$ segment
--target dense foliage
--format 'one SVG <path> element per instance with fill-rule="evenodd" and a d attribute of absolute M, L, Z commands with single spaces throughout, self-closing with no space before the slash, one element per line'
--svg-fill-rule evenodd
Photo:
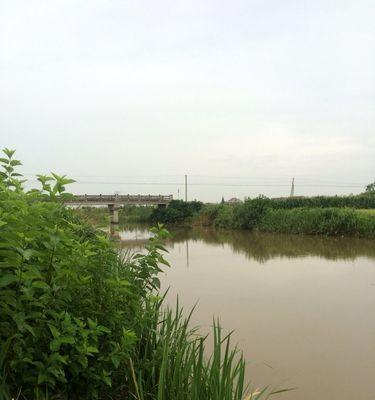
<path fill-rule="evenodd" d="M 151 215 L 153 221 L 168 223 L 185 223 L 203 226 L 214 226 L 219 228 L 236 229 L 255 229 L 268 231 L 311 234 L 356 236 L 371 238 L 375 238 L 375 214 L 371 212 L 375 207 L 375 197 L 371 192 L 356 196 L 321 196 L 311 197 L 272 199 L 262 196 L 252 199 L 248 199 L 242 203 L 232 204 L 224 203 L 203 205 L 203 203 L 175 201 L 165 209 L 155 210 Z M 367 209 L 368 213 L 362 212 Z"/>
<path fill-rule="evenodd" d="M 119 223 L 144 222 L 150 222 L 152 213 L 155 209 L 154 206 L 145 206 L 127 205 L 123 205 L 119 210 Z M 101 207 L 97 207 L 83 206 L 85 207 L 76 208 L 75 211 L 84 221 L 97 226 L 107 226 L 109 222 L 109 215 L 107 206 Z"/>
<path fill-rule="evenodd" d="M 211 224 L 217 227 L 233 229 L 255 229 L 264 231 L 290 233 L 317 234 L 336 236 L 356 236 L 370 238 L 375 238 L 375 214 L 370 210 L 367 212 L 353 208 L 315 207 L 294 207 L 296 208 L 283 207 L 283 203 L 279 208 L 279 203 L 263 197 L 248 200 L 241 204 L 232 205 L 226 204 L 217 206 L 214 218 L 211 219 Z M 203 217 L 197 216 L 196 221 L 201 221 Z M 200 213 L 205 213 L 204 208 Z"/>
<path fill-rule="evenodd" d="M 374 238 L 375 212 L 375 195 L 370 191 L 357 196 L 321 196 L 301 198 L 295 198 L 270 199 L 263 196 L 235 204 L 222 203 L 218 204 L 204 204 L 196 202 L 173 201 L 167 208 L 135 207 L 128 211 L 122 210 L 130 215 L 128 221 L 173 223 L 203 226 L 213 226 L 218 228 L 235 229 L 256 229 L 276 232 L 352 236 Z M 99 211 L 88 211 L 84 213 L 90 220 L 95 215 L 99 215 Z M 106 210 L 102 210 L 101 217 L 103 221 L 107 218 Z M 123 216 L 122 220 L 120 215 L 120 220 L 127 221 Z"/>
<path fill-rule="evenodd" d="M 146 222 L 150 221 L 152 214 L 155 209 L 153 206 L 145 206 L 129 205 L 125 205 L 120 208 L 119 212 L 119 216 L 120 222 Z"/>
<path fill-rule="evenodd" d="M 241 400 L 245 394 L 244 381 L 245 364 L 240 354 L 229 346 L 230 336 L 223 337 L 221 329 L 216 323 L 214 327 L 213 355 L 209 358 L 205 357 L 205 339 L 190 327 L 179 306 L 175 312 L 161 309 L 163 298 L 158 296 L 160 264 L 168 265 L 162 255 L 163 247 L 160 241 L 169 234 L 162 228 L 156 229 L 145 254 L 121 257 L 102 233 L 83 223 L 77 213 L 63 206 L 65 184 L 72 182 L 64 176 L 38 176 L 43 189 L 25 192 L 14 168 L 21 163 L 13 159 L 13 151 L 5 150 L 6 158 L 0 159 L 4 171 L 0 177 L 0 399 L 98 399 L 177 400 Z M 257 400 L 264 392 L 250 397 Z"/>
<path fill-rule="evenodd" d="M 202 209 L 203 203 L 197 201 L 185 202 L 181 200 L 173 200 L 167 207 L 161 208 L 155 208 L 151 216 L 151 221 L 156 221 L 164 223 L 170 223 L 183 222 L 188 220 L 194 216 L 198 212 Z"/>

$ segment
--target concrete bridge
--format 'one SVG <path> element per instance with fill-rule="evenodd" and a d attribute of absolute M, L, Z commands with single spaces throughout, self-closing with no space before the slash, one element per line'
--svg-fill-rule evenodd
<path fill-rule="evenodd" d="M 118 216 L 118 209 L 124 205 L 153 205 L 162 208 L 166 207 L 173 199 L 173 195 L 121 195 L 117 194 L 111 195 L 86 195 L 76 195 L 72 198 L 64 202 L 69 205 L 86 206 L 94 206 L 107 205 L 109 211 L 111 224 L 118 224 L 119 221 Z"/>

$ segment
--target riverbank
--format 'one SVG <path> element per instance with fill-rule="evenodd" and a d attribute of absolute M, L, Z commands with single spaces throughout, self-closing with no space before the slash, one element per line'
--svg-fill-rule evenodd
<path fill-rule="evenodd" d="M 198 211 L 178 219 L 172 203 L 166 210 L 156 210 L 152 216 L 155 220 L 159 220 L 165 223 L 176 222 L 185 223 L 189 225 L 212 226 L 217 228 L 254 230 L 270 232 L 336 236 L 350 236 L 375 239 L 375 214 L 374 209 L 363 210 L 346 207 L 300 207 L 301 202 L 297 203 L 298 207 L 293 207 L 286 201 L 281 202 L 259 197 L 255 199 L 248 200 L 243 203 L 235 204 L 202 205 Z M 366 198 L 367 204 L 372 205 L 373 198 Z M 333 202 L 325 201 L 325 205 L 329 205 Z M 363 205 L 362 196 L 359 204 Z M 307 198 L 306 204 L 312 203 Z M 177 209 L 182 208 L 179 203 Z"/>
<path fill-rule="evenodd" d="M 375 195 L 362 196 L 336 197 L 328 198 L 322 197 L 316 198 L 273 200 L 261 197 L 253 199 L 237 204 L 205 204 L 198 202 L 173 201 L 167 208 L 161 209 L 149 207 L 122 207 L 119 212 L 120 222 L 146 222 L 152 224 L 159 223 L 192 226 L 203 226 L 234 230 L 238 229 L 300 234 L 355 237 L 373 239 L 375 238 Z M 80 215 L 86 218 L 89 222 L 104 225 L 108 223 L 107 209 L 86 209 L 79 210 Z M 332 206 L 337 204 L 347 205 L 343 207 Z"/>

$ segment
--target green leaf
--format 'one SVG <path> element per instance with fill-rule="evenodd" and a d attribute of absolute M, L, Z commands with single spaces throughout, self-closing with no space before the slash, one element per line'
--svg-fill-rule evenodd
<path fill-rule="evenodd" d="M 58 338 L 60 335 L 60 333 L 56 327 L 52 325 L 49 325 L 50 330 L 54 338 Z"/>
<path fill-rule="evenodd" d="M 115 354 L 111 356 L 111 360 L 116 370 L 118 368 L 122 358 L 120 355 L 116 354 Z"/>
<path fill-rule="evenodd" d="M 88 346 L 86 350 L 88 351 L 86 352 L 93 353 L 97 353 L 99 352 L 97 348 L 93 346 Z"/>
<path fill-rule="evenodd" d="M 104 373 L 102 377 L 103 382 L 107 385 L 111 387 L 112 385 L 112 381 L 110 377 L 107 372 L 104 371 Z"/>
<path fill-rule="evenodd" d="M 59 353 L 57 352 L 53 352 L 49 357 L 49 363 L 57 361 L 61 363 L 66 365 L 67 363 L 67 356 L 63 356 Z"/>
<path fill-rule="evenodd" d="M 30 260 L 30 259 L 33 255 L 34 254 L 34 250 L 30 249 L 27 249 L 22 251 L 22 256 L 26 261 Z"/>
<path fill-rule="evenodd" d="M 32 336 L 36 337 L 34 336 L 36 336 L 33 327 L 26 323 L 24 323 L 23 327 L 25 327 L 23 328 L 32 334 Z"/>
<path fill-rule="evenodd" d="M 7 155 L 7 156 L 10 160 L 15 152 L 15 150 L 11 150 L 7 148 L 4 148 L 3 151 L 4 154 Z"/>
<path fill-rule="evenodd" d="M 18 160 L 12 160 L 8 163 L 12 166 L 19 166 L 23 164 Z"/>
<path fill-rule="evenodd" d="M 17 327 L 20 331 L 23 331 L 24 330 L 25 318 L 25 314 L 22 312 L 18 312 L 17 314 L 13 315 L 13 319 L 16 323 Z"/>
<path fill-rule="evenodd" d="M 15 275 L 11 274 L 6 274 L 0 277 L 0 287 L 4 287 L 9 285 L 17 281 L 17 277 Z"/>
<path fill-rule="evenodd" d="M 52 179 L 54 178 L 47 176 L 38 174 L 36 175 L 38 180 L 41 182 L 46 182 L 54 180 Z"/>
<path fill-rule="evenodd" d="M 42 289 L 50 289 L 50 287 L 46 282 L 42 281 L 33 281 L 32 283 L 32 287 Z"/>
<path fill-rule="evenodd" d="M 61 336 L 59 339 L 62 344 L 74 344 L 75 342 L 75 338 L 71 336 Z"/>

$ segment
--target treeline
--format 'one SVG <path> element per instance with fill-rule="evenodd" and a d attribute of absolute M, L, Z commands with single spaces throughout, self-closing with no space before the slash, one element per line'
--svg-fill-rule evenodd
<path fill-rule="evenodd" d="M 375 193 L 370 193 L 366 194 L 349 196 L 325 196 L 303 197 L 295 197 L 275 199 L 270 199 L 271 207 L 277 209 L 289 209 L 302 207 L 321 208 L 342 208 L 346 207 L 360 209 L 375 209 Z"/>
<path fill-rule="evenodd" d="M 207 205 L 197 202 L 174 201 L 165 209 L 155 210 L 151 215 L 152 221 L 161 221 L 165 223 L 183 223 L 192 225 L 209 226 L 230 229 L 246 229 L 251 230 L 256 229 L 262 231 L 340 236 L 353 236 L 375 238 L 375 213 L 363 212 L 356 208 L 366 208 L 371 209 L 375 208 L 375 195 L 362 195 L 360 196 L 338 197 L 319 197 L 295 199 L 271 199 L 264 197 L 249 199 L 242 203 L 234 204 L 225 204 Z M 361 207 L 364 203 L 368 207 Z M 338 204 L 347 204 L 339 207 Z M 352 203 L 352 207 L 347 206 Z"/>
<path fill-rule="evenodd" d="M 185 318 L 180 308 L 173 311 L 162 308 L 163 297 L 159 292 L 159 271 L 168 265 L 162 254 L 162 240 L 169 235 L 163 228 L 156 229 L 145 253 L 126 257 L 120 255 L 102 232 L 85 223 L 75 211 L 64 206 L 61 201 L 66 197 L 64 186 L 72 181 L 63 176 L 38 176 L 42 189 L 25 192 L 14 168 L 21 163 L 13 158 L 14 152 L 6 149 L 4 158 L 0 158 L 2 169 L 0 176 L 0 399 L 98 399 L 177 400 L 242 400 L 248 393 L 244 386 L 245 362 L 239 352 L 229 346 L 229 336 L 224 336 L 218 323 L 214 324 L 213 352 L 211 357 L 205 353 L 206 339 L 189 326 L 189 317 Z M 250 398 L 258 399 L 266 397 L 263 392 Z"/>

